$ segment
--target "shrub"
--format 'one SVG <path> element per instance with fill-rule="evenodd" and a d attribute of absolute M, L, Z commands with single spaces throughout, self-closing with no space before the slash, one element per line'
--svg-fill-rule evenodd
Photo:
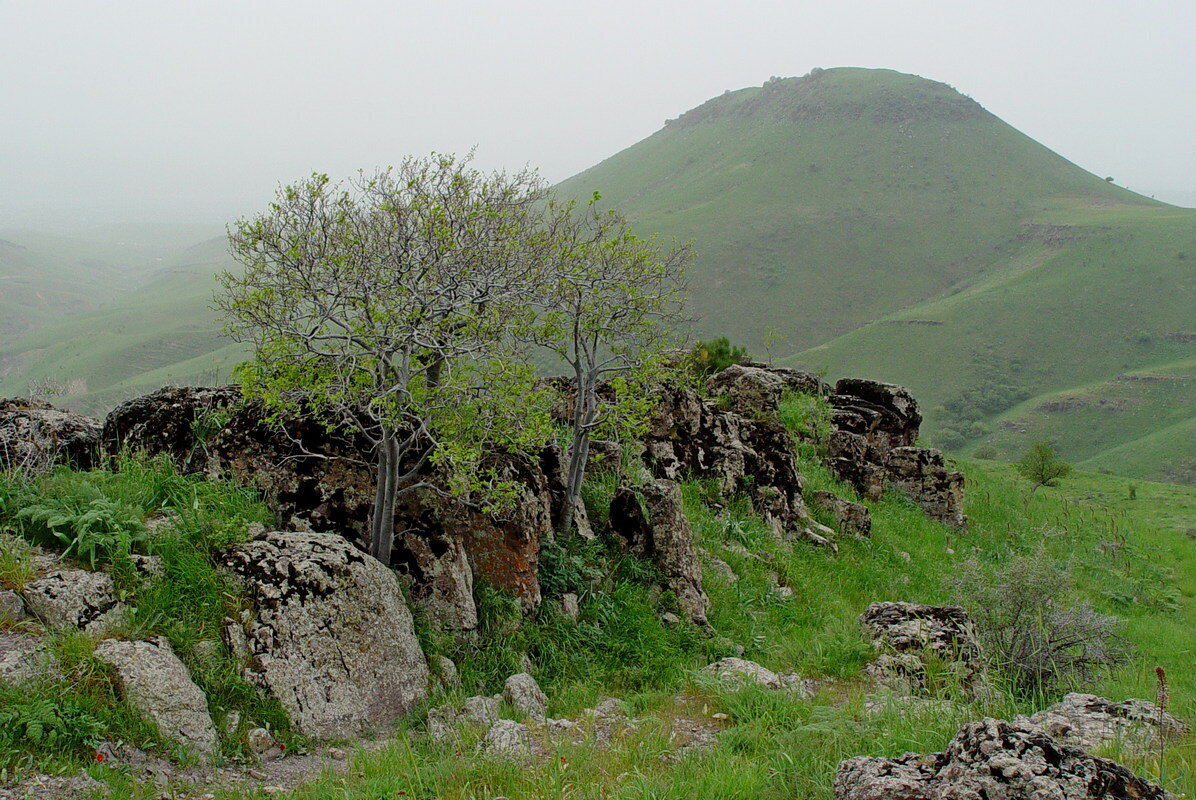
<path fill-rule="evenodd" d="M 973 456 L 978 459 L 987 460 L 995 460 L 998 454 L 996 448 L 991 445 L 982 445 L 974 451 Z"/>
<path fill-rule="evenodd" d="M 1058 480 L 1070 474 L 1072 468 L 1070 464 L 1058 458 L 1050 444 L 1043 439 L 1032 444 L 1030 448 L 1015 465 L 1019 474 L 1034 483 L 1032 492 L 1041 486 L 1056 486 Z"/>
<path fill-rule="evenodd" d="M 712 375 L 720 372 L 733 364 L 744 364 L 752 359 L 745 347 L 732 344 L 726 335 L 709 341 L 698 341 L 691 350 L 692 363 L 695 371 L 704 376 Z"/>
<path fill-rule="evenodd" d="M 963 564 L 954 582 L 959 603 L 969 610 L 986 666 L 1004 676 L 1020 693 L 1035 694 L 1078 685 L 1121 663 L 1128 655 L 1124 641 L 1118 633 L 1119 618 L 1098 612 L 1086 603 L 1075 603 L 1066 592 L 1071 583 L 1069 567 L 1049 558 L 1042 548 L 1032 553 L 1015 556 L 1003 567 L 986 567 L 974 559 Z"/>

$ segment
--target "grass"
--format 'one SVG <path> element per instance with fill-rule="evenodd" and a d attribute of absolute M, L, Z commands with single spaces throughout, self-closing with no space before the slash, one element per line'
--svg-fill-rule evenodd
<path fill-rule="evenodd" d="M 928 520 L 909 500 L 891 493 L 872 503 L 872 538 L 841 540 L 839 555 L 805 544 L 781 545 L 740 497 L 721 497 L 701 480 L 683 483 L 683 502 L 701 549 L 726 561 L 739 576 L 732 582 L 706 564 L 704 583 L 711 598 L 714 635 L 660 620 L 673 600 L 652 590 L 652 568 L 624 554 L 606 536 L 593 543 L 570 538 L 546 547 L 541 569 L 547 599 L 537 615 L 521 619 L 515 601 L 490 587 L 476 587 L 482 628 L 476 641 L 456 642 L 420 625 L 426 649 L 447 654 L 457 662 L 464 689 L 435 695 L 430 704 L 498 691 L 507 675 L 524 669 L 524 655 L 550 699 L 549 716 L 574 716 L 604 696 L 620 697 L 642 723 L 603 749 L 563 742 L 549 744 L 550 756 L 525 763 L 476 757 L 477 731 L 451 743 L 421 737 L 421 714 L 412 715 L 380 750 L 358 750 L 346 774 L 328 773 L 288 794 L 295 798 L 627 798 L 663 800 L 701 796 L 754 799 L 829 798 L 838 761 L 850 756 L 938 751 L 967 719 L 1033 712 L 1075 687 L 1117 699 L 1154 696 L 1154 667 L 1163 666 L 1171 677 L 1172 712 L 1184 719 L 1196 717 L 1196 649 L 1190 633 L 1196 618 L 1196 560 L 1181 520 L 1196 502 L 1196 490 L 1138 482 L 1131 501 L 1125 478 L 1081 472 L 1035 492 L 1004 463 L 965 460 L 969 530 L 963 534 Z M 1058 565 L 1062 592 L 1123 619 L 1121 631 L 1134 647 L 1130 662 L 1086 685 L 1056 687 L 1046 694 L 1003 692 L 976 700 L 944 683 L 936 690 L 942 703 L 891 704 L 880 711 L 866 709 L 862 669 L 872 654 L 856 620 L 868 603 L 883 599 L 941 603 L 958 599 L 952 577 L 972 560 L 997 568 L 1029 553 Z M 178 477 L 160 463 L 125 462 L 120 472 L 57 473 L 35 487 L 8 487 L 8 509 L 22 490 L 40 497 L 76 493 L 81 482 L 152 514 L 167 508 L 180 516 L 172 538 L 159 544 L 169 578 L 144 585 L 125 583 L 138 613 L 127 635 L 166 634 L 207 692 L 217 717 L 230 708 L 283 729 L 284 722 L 232 673 L 220 650 L 196 645 L 214 641 L 221 619 L 236 608 L 205 554 L 235 539 L 245 521 L 265 516 L 251 496 L 227 486 Z M 121 708 L 89 657 L 90 640 L 76 635 L 58 645 L 73 679 L 38 690 L 32 700 L 60 697 L 64 709 L 78 706 L 113 734 L 161 751 L 166 749 Z M 735 692 L 697 674 L 706 663 L 731 653 L 731 641 L 768 668 L 820 679 L 820 691 L 812 700 L 753 688 Z M 1191 738 L 1171 745 L 1162 756 L 1107 752 L 1182 797 L 1196 796 L 1196 749 Z M 781 415 L 794 430 L 825 431 L 826 407 L 814 399 L 787 398 Z M 677 756 L 675 726 L 690 720 L 722 729 L 710 750 Z M 853 497 L 816 459 L 816 445 L 806 442 L 798 455 L 808 491 L 825 489 Z M 48 755 L 27 744 L 8 750 L 42 769 L 73 769 L 86 760 L 85 748 Z M 587 481 L 585 498 L 598 528 L 617 481 L 608 475 Z M 159 791 L 93 766 L 119 797 L 151 798 Z M 578 592 L 582 617 L 570 621 L 557 612 L 552 593 Z M 256 795 L 232 789 L 214 794 L 228 800 Z M 777 584 L 794 590 L 789 600 L 777 593 Z M 236 754 L 235 733 L 225 751 Z"/>

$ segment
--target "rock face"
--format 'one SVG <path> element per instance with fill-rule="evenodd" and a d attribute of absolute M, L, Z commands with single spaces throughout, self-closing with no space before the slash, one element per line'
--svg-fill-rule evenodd
<path fill-rule="evenodd" d="M 921 421 L 916 401 L 903 386 L 858 379 L 841 379 L 831 397 L 833 430 L 828 441 L 828 464 L 839 478 L 849 483 L 862 495 L 871 499 L 879 499 L 886 487 L 905 493 L 932 518 L 961 529 L 967 526 L 963 510 L 964 479 L 961 473 L 948 470 L 941 451 L 915 447 Z"/>
<path fill-rule="evenodd" d="M 877 602 L 871 604 L 860 617 L 860 622 L 871 638 L 879 655 L 869 668 L 870 673 L 884 680 L 893 679 L 909 681 L 916 686 L 924 686 L 926 659 L 932 656 L 949 668 L 963 685 L 970 685 L 981 678 L 981 666 L 978 661 L 978 649 L 967 612 L 959 606 L 934 606 L 903 602 Z"/>
<path fill-rule="evenodd" d="M 117 600 L 112 579 L 107 573 L 80 570 L 55 570 L 27 584 L 22 591 L 27 610 L 49 628 L 78 628 L 89 633 L 101 633 L 123 619 L 123 607 Z"/>
<path fill-rule="evenodd" d="M 1150 751 L 1157 747 L 1160 737 L 1165 740 L 1185 735 L 1190 729 L 1184 722 L 1161 710 L 1153 703 L 1138 698 L 1117 702 L 1090 694 L 1070 693 L 1060 702 L 1029 717 L 1019 719 L 1040 728 L 1048 734 L 1063 743 L 1088 749 L 1118 743 L 1141 752 Z"/>
<path fill-rule="evenodd" d="M 964 478 L 961 472 L 948 470 L 942 452 L 934 449 L 917 447 L 896 447 L 889 452 L 884 467 L 889 486 L 909 496 L 931 517 L 959 529 L 966 529 L 966 517 L 964 513 Z"/>
<path fill-rule="evenodd" d="M 869 537 L 871 533 L 871 523 L 870 512 L 867 506 L 840 498 L 830 491 L 815 491 L 812 497 L 815 504 L 824 509 L 835 518 L 841 534 L 863 537 Z"/>
<path fill-rule="evenodd" d="M 625 487 L 617 491 L 611 502 L 610 519 L 612 528 L 634 554 L 652 561 L 664 575 L 669 589 L 674 592 L 680 609 L 693 624 L 706 625 L 710 602 L 702 587 L 700 565 L 691 526 L 683 512 L 679 486 L 670 480 L 657 479 L 642 487 L 643 501 L 635 491 Z"/>
<path fill-rule="evenodd" d="M 102 424 L 97 420 L 58 409 L 51 405 L 20 398 L 0 398 L 0 470 L 14 469 L 29 474 L 41 474 L 57 464 L 69 464 L 79 469 L 90 469 L 95 465 L 98 457 Z"/>
<path fill-rule="evenodd" d="M 117 679 L 117 688 L 124 700 L 139 712 L 153 720 L 162 736 L 185 746 L 203 755 L 210 755 L 217 750 L 217 734 L 209 714 L 204 693 L 192 680 L 188 670 L 172 651 L 166 640 L 159 637 L 148 641 L 131 642 L 108 639 L 101 642 L 95 649 L 95 656 L 113 668 Z"/>
<path fill-rule="evenodd" d="M 645 461 L 655 477 L 676 480 L 686 477 L 713 479 L 724 494 L 746 493 L 779 537 L 806 539 L 828 545 L 827 535 L 833 533 L 811 519 L 802 498 L 803 481 L 796 467 L 794 442 L 784 425 L 774 417 L 749 418 L 730 411 L 722 411 L 690 389 L 669 385 L 659 389 L 659 401 L 650 418 L 648 430 L 643 439 Z"/>
<path fill-rule="evenodd" d="M 232 651 L 246 654 L 245 676 L 277 698 L 300 731 L 315 738 L 341 738 L 388 724 L 426 696 L 429 674 L 427 664 L 413 632 L 412 618 L 393 573 L 377 561 L 355 549 L 341 537 L 329 534 L 273 531 L 223 553 L 219 561 L 243 583 L 255 611 L 226 629 Z"/>
<path fill-rule="evenodd" d="M 840 764 L 834 786 L 836 800 L 974 800 L 978 798 L 1001 798 L 1009 800 L 1163 800 L 1165 792 L 1113 761 L 1089 755 L 1080 749 L 1060 744 L 1042 731 L 1031 726 L 988 718 L 965 725 L 942 752 L 925 755 L 910 753 L 896 759 L 863 757 L 850 758 Z"/>

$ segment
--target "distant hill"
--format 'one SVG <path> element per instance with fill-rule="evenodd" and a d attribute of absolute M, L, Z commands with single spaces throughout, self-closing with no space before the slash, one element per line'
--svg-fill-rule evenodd
<path fill-rule="evenodd" d="M 1152 478 L 1185 474 L 1183 447 L 1144 451 L 1123 460 L 1102 455 L 1159 429 L 1161 420 L 1189 431 L 1196 414 L 1162 394 L 1140 397 L 1130 405 L 1101 407 L 1103 436 L 1090 435 L 1091 421 L 1069 411 L 1056 412 L 1052 426 L 1027 428 L 1003 417 L 1043 396 L 1115 380 L 1119 375 L 1196 357 L 1196 269 L 1196 212 L 1144 198 L 1082 170 L 1010 126 L 945 84 L 887 70 L 831 69 L 724 94 L 668 122 L 662 130 L 560 185 L 563 192 L 582 198 L 597 189 L 641 228 L 693 240 L 699 257 L 690 278 L 698 335 L 727 334 L 762 356 L 764 333 L 773 328 L 772 356 L 838 375 L 865 375 L 908 384 L 927 407 L 929 436 L 946 447 L 972 450 L 990 439 L 1000 457 L 1014 456 L 1039 433 L 1055 440 L 1065 455 L 1104 468 Z M 1132 409 L 1139 422 L 1124 425 Z"/>
<path fill-rule="evenodd" d="M 830 377 L 852 374 L 903 382 L 923 401 L 928 438 L 950 449 L 973 453 L 986 444 L 1000 457 L 1013 457 L 1036 437 L 1053 438 L 1066 458 L 1131 476 L 1191 481 L 1196 422 L 1188 379 L 1196 353 L 1196 212 L 1142 197 L 1071 164 L 945 84 L 888 70 L 827 69 L 723 94 L 669 121 L 660 131 L 558 186 L 561 194 L 583 198 L 598 190 L 609 204 L 626 212 L 640 230 L 693 241 L 698 255 L 690 277 L 696 336 L 728 335 L 760 356 L 828 371 Z M 228 263 L 221 240 L 172 256 L 150 281 L 110 294 L 77 291 L 95 301 L 0 347 L 0 395 L 20 392 L 32 377 L 59 377 L 85 381 L 67 402 L 91 412 L 153 385 L 222 376 L 240 353 L 218 338 L 218 325 L 208 308 L 212 273 Z"/>

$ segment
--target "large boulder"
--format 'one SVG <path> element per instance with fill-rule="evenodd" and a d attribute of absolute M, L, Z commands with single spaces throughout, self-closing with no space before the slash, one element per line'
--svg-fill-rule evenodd
<path fill-rule="evenodd" d="M 109 639 L 103 641 L 95 648 L 95 656 L 114 670 L 117 688 L 123 700 L 137 711 L 152 720 L 162 736 L 208 757 L 217 750 L 217 734 L 208 711 L 206 696 L 193 681 L 187 669 L 174 653 L 165 639 L 158 637 L 151 640 L 134 642 Z"/>
<path fill-rule="evenodd" d="M 1032 725 L 986 718 L 963 726 L 943 752 L 924 755 L 908 753 L 898 758 L 855 757 L 840 763 L 834 786 L 835 800 L 978 800 L 982 798 L 1014 800 L 1163 800 L 1166 792 L 1111 760 L 1095 757 L 1078 748 L 1064 745 Z"/>
<path fill-rule="evenodd" d="M 58 409 L 51 405 L 21 398 L 0 398 L 0 471 L 13 469 L 28 474 L 41 474 L 57 464 L 68 464 L 79 469 L 91 469 L 98 459 L 102 423 L 98 420 Z"/>
<path fill-rule="evenodd" d="M 89 633 L 100 634 L 119 624 L 124 618 L 125 607 L 118 600 L 112 578 L 107 573 L 73 569 L 62 569 L 52 571 L 26 584 L 21 591 L 27 610 L 47 627 L 61 629 L 77 628 Z"/>
<path fill-rule="evenodd" d="M 1160 741 L 1183 736 L 1189 732 L 1189 726 L 1147 700 L 1133 699 L 1116 702 L 1095 695 L 1080 693 L 1069 693 L 1060 702 L 1019 721 L 1024 721 L 1040 728 L 1056 739 L 1064 743 L 1090 749 L 1116 744 L 1141 752 L 1154 751 Z"/>
<path fill-rule="evenodd" d="M 413 629 L 413 622 L 394 573 L 338 536 L 318 533 L 270 531 L 222 553 L 218 561 L 242 583 L 254 608 L 225 630 L 232 650 L 245 656 L 244 676 L 277 698 L 300 732 L 317 739 L 342 738 L 391 723 L 427 696 L 429 671 Z"/>
<path fill-rule="evenodd" d="M 701 584 L 701 568 L 691 526 L 682 508 L 680 489 L 673 481 L 657 479 L 643 486 L 639 492 L 625 487 L 617 491 L 611 501 L 610 520 L 612 529 L 625 543 L 631 552 L 654 563 L 663 574 L 668 588 L 673 591 L 680 609 L 692 623 L 706 626 L 710 603 Z"/>
<path fill-rule="evenodd" d="M 869 667 L 870 673 L 883 681 L 910 682 L 915 687 L 924 686 L 927 661 L 932 658 L 949 669 L 961 686 L 972 686 L 981 680 L 982 668 L 979 662 L 979 649 L 969 616 L 963 608 L 956 606 L 935 606 L 905 602 L 874 602 L 861 614 L 860 621 L 879 655 Z"/>
<path fill-rule="evenodd" d="M 832 421 L 835 428 L 862 435 L 883 456 L 892 447 L 911 446 L 916 442 L 922 419 L 916 401 L 905 387 L 895 384 L 845 377 L 837 382 L 830 401 L 833 408 Z"/>

